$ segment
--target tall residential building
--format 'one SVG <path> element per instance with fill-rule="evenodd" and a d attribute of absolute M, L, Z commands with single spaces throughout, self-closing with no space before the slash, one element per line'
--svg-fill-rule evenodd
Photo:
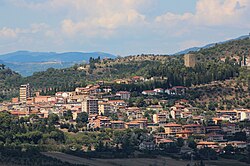
<path fill-rule="evenodd" d="M 82 103 L 82 111 L 85 112 L 86 112 L 90 115 L 97 114 L 99 113 L 98 106 L 98 99 L 86 98 L 85 98 Z"/>
<path fill-rule="evenodd" d="M 26 102 L 28 98 L 32 97 L 31 96 L 30 84 L 29 86 L 29 84 L 25 84 L 20 86 L 20 91 L 19 96 L 20 102 Z"/>
<path fill-rule="evenodd" d="M 108 116 L 109 115 L 111 110 L 111 107 L 110 103 L 104 102 L 99 102 L 98 105 L 99 115 Z"/>
<path fill-rule="evenodd" d="M 196 63 L 196 58 L 195 54 L 188 54 L 184 55 L 184 63 L 186 67 L 195 67 Z"/>

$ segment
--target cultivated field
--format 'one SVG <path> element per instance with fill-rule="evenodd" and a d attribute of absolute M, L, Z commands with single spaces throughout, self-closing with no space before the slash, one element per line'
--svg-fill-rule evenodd
<path fill-rule="evenodd" d="M 91 158 L 93 159 L 82 158 L 62 153 L 58 152 L 47 152 L 42 154 L 59 159 L 63 161 L 68 162 L 74 164 L 80 164 L 92 166 L 136 166 L 186 166 L 189 162 L 187 161 L 177 160 L 167 157 L 159 157 L 155 159 L 143 158 L 139 158 L 119 159 L 99 159 Z M 234 165 L 241 166 L 248 166 L 248 164 L 243 163 L 235 161 L 236 160 L 228 160 L 220 159 L 222 160 L 212 161 L 206 161 L 205 164 L 211 166 L 226 166 L 224 165 L 231 166 L 236 166 Z"/>

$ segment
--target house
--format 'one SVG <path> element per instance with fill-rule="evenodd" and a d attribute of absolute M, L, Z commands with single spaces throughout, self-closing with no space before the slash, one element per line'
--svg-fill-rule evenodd
<path fill-rule="evenodd" d="M 115 112 L 119 109 L 121 108 L 125 108 L 127 104 L 126 103 L 124 100 L 109 100 L 108 103 L 109 103 L 111 107 L 111 111 Z"/>
<path fill-rule="evenodd" d="M 215 133 L 208 133 L 210 134 L 206 134 L 206 138 L 207 136 L 206 140 L 208 141 L 212 141 L 217 142 L 225 140 L 224 139 L 224 135 Z"/>
<path fill-rule="evenodd" d="M 116 93 L 117 94 L 115 95 L 120 97 L 120 99 L 124 100 L 128 100 L 129 99 L 131 94 L 129 93 L 131 92 L 125 91 L 120 91 Z"/>
<path fill-rule="evenodd" d="M 146 141 L 142 142 L 139 146 L 139 149 L 142 150 L 149 150 L 150 151 L 155 150 L 156 146 L 154 143 L 155 142 L 144 142 Z"/>
<path fill-rule="evenodd" d="M 231 122 L 237 122 L 238 120 L 237 111 L 235 110 L 218 110 L 217 112 L 216 110 L 217 117 L 222 118 L 220 119 L 224 118 L 225 120 L 225 118 Z"/>
<path fill-rule="evenodd" d="M 134 128 L 140 129 L 141 127 L 140 123 L 136 122 L 129 122 L 125 123 L 125 128 L 132 129 L 136 129 Z"/>
<path fill-rule="evenodd" d="M 232 136 L 236 133 L 241 131 L 239 125 L 232 123 L 225 123 L 221 125 L 221 128 L 224 133 L 228 136 Z"/>
<path fill-rule="evenodd" d="M 189 112 L 193 113 L 194 112 L 198 112 L 200 109 L 196 107 L 188 107 L 184 108 L 185 113 L 186 112 Z"/>
<path fill-rule="evenodd" d="M 164 89 L 160 88 L 155 88 L 157 89 L 152 90 L 158 94 L 164 93 Z"/>
<path fill-rule="evenodd" d="M 111 121 L 108 117 L 102 116 L 98 116 L 94 118 L 91 118 L 89 121 L 90 126 L 93 128 L 111 128 Z"/>
<path fill-rule="evenodd" d="M 169 118 L 169 112 L 165 111 L 163 111 L 159 113 L 153 115 L 153 122 L 159 124 L 159 126 L 164 126 Z"/>
<path fill-rule="evenodd" d="M 197 149 L 201 149 L 206 148 L 206 147 L 211 148 L 215 150 L 219 150 L 219 148 L 220 148 L 218 143 L 217 142 L 209 141 L 211 142 L 207 141 L 200 141 L 202 142 L 198 142 L 197 145 Z"/>
<path fill-rule="evenodd" d="M 204 117 L 202 116 L 192 116 L 193 122 L 196 124 L 202 124 L 203 120 L 204 122 Z"/>
<path fill-rule="evenodd" d="M 108 116 L 110 114 L 111 110 L 111 105 L 107 102 L 98 102 L 98 107 L 99 115 Z"/>
<path fill-rule="evenodd" d="M 236 148 L 246 149 L 248 145 L 247 142 L 241 141 L 230 141 L 226 144 L 229 145 L 231 145 Z"/>
<path fill-rule="evenodd" d="M 218 133 L 218 134 L 222 132 L 221 128 L 219 127 L 221 126 L 215 125 L 211 126 L 206 126 L 205 129 L 206 133 Z"/>
<path fill-rule="evenodd" d="M 106 93 L 108 93 L 112 92 L 112 88 L 110 86 L 106 86 L 101 89 Z"/>
<path fill-rule="evenodd" d="M 135 83 L 144 81 L 144 77 L 140 76 L 135 76 L 130 79 Z"/>
<path fill-rule="evenodd" d="M 129 120 L 140 119 L 138 118 L 143 118 L 143 113 L 141 109 L 137 107 L 129 107 L 125 109 L 126 114 Z"/>
<path fill-rule="evenodd" d="M 182 126 L 179 124 L 173 123 L 169 123 L 164 126 L 165 132 L 165 133 L 169 135 L 176 136 L 176 134 L 181 132 L 182 130 Z"/>
<path fill-rule="evenodd" d="M 113 81 L 115 82 L 113 83 L 120 84 L 131 84 L 132 82 L 132 80 L 130 79 L 118 79 Z"/>
<path fill-rule="evenodd" d="M 51 98 L 51 96 L 38 96 L 34 97 L 34 103 L 45 103 L 49 102 L 49 98 Z"/>
<path fill-rule="evenodd" d="M 250 110 L 245 110 L 247 111 L 239 111 L 240 117 L 239 116 L 240 121 L 249 120 L 250 120 Z"/>
<path fill-rule="evenodd" d="M 111 128 L 114 129 L 124 129 L 125 127 L 125 122 L 123 121 L 110 121 L 111 125 Z"/>
<path fill-rule="evenodd" d="M 187 108 L 183 105 L 179 104 L 175 104 L 175 105 L 169 108 L 172 110 L 177 110 L 186 111 L 183 109 Z"/>
<path fill-rule="evenodd" d="M 180 138 L 187 139 L 193 134 L 193 132 L 188 130 L 181 130 L 180 132 L 176 133 L 176 137 Z"/>
<path fill-rule="evenodd" d="M 175 142 L 169 139 L 159 139 L 157 143 L 157 147 L 158 146 L 160 150 L 164 150 L 164 148 L 173 147 L 175 144 Z"/>
<path fill-rule="evenodd" d="M 151 105 L 146 108 L 148 110 L 154 111 L 158 113 L 162 111 L 163 111 L 163 107 L 160 105 Z"/>
<path fill-rule="evenodd" d="M 196 124 L 187 124 L 189 125 L 185 125 L 183 126 L 183 130 L 191 131 L 193 134 L 204 134 L 205 133 L 205 129 L 202 125 Z"/>
<path fill-rule="evenodd" d="M 171 109 L 170 114 L 173 119 L 175 119 L 181 118 L 181 115 L 182 111 L 178 109 L 174 110 L 172 110 Z"/>
<path fill-rule="evenodd" d="M 123 100 L 109 100 L 108 103 L 112 106 L 121 106 L 125 107 L 126 106 L 126 102 Z"/>
<path fill-rule="evenodd" d="M 165 90 L 165 92 L 169 95 L 184 95 L 186 91 L 186 87 L 182 86 L 177 86 L 173 87 L 169 89 Z"/>
<path fill-rule="evenodd" d="M 142 92 L 143 95 L 147 95 L 151 96 L 158 95 L 156 94 L 158 93 L 153 90 L 144 90 L 146 91 L 142 91 Z"/>
<path fill-rule="evenodd" d="M 187 112 L 183 111 L 180 113 L 180 117 L 183 118 L 188 118 L 192 117 L 192 112 Z"/>
<path fill-rule="evenodd" d="M 14 103 L 18 103 L 19 101 L 19 99 L 17 98 L 12 98 L 12 101 L 10 102 Z"/>
<path fill-rule="evenodd" d="M 222 118 L 213 117 L 212 120 L 215 125 L 220 125 L 222 122 L 223 121 Z"/>
<path fill-rule="evenodd" d="M 140 124 L 140 128 L 143 129 L 147 128 L 147 118 L 139 118 L 131 122 L 135 122 Z"/>

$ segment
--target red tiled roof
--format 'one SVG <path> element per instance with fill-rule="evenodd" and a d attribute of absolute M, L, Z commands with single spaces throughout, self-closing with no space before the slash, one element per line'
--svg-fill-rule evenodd
<path fill-rule="evenodd" d="M 166 127 L 181 127 L 181 125 L 179 124 L 173 123 L 169 123 L 164 126 Z"/>

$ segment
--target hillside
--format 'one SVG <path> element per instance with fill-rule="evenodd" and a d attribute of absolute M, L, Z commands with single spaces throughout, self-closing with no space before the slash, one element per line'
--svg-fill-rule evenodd
<path fill-rule="evenodd" d="M 7 68 L 4 69 L 0 68 L 0 101 L 4 100 L 5 99 L 9 99 L 9 98 L 17 95 L 18 93 L 18 88 L 20 84 L 20 82 L 22 78 L 18 73 L 12 71 L 11 69 Z"/>
<path fill-rule="evenodd" d="M 240 72 L 240 76 L 236 78 L 220 81 L 214 81 L 208 84 L 204 84 L 193 86 L 189 89 L 187 96 L 187 99 L 191 101 L 194 105 L 203 109 L 214 110 L 215 108 L 223 110 L 225 109 L 238 108 L 250 108 L 250 72 L 247 68 L 242 68 Z"/>
<path fill-rule="evenodd" d="M 7 89 L 16 88 L 22 83 L 30 83 L 35 90 L 42 90 L 48 94 L 52 94 L 57 91 L 73 90 L 76 87 L 102 80 L 111 81 L 117 79 L 123 79 L 138 75 L 147 78 L 155 77 L 156 81 L 150 82 L 150 86 L 140 85 L 133 85 L 129 87 L 125 86 L 123 87 L 131 89 L 139 92 L 150 87 L 155 87 L 160 85 L 163 88 L 168 88 L 177 85 L 181 85 L 189 87 L 202 84 L 207 84 L 213 81 L 221 81 L 232 78 L 239 77 L 241 68 L 239 63 L 234 60 L 246 54 L 249 58 L 250 39 L 241 39 L 243 40 L 232 41 L 225 43 L 216 45 L 210 48 L 202 49 L 198 52 L 194 52 L 200 60 L 194 68 L 188 68 L 184 66 L 183 55 L 170 56 L 162 55 L 139 55 L 124 57 L 119 57 L 112 59 L 90 58 L 90 62 L 87 64 L 79 64 L 68 68 L 58 69 L 50 68 L 45 71 L 35 72 L 32 76 L 22 77 L 15 73 L 16 79 L 15 84 L 6 87 Z M 5 80 L 7 85 L 12 83 L 9 78 Z M 230 58 L 225 61 L 221 61 L 225 56 Z M 158 82 L 157 80 L 164 80 L 164 82 Z M 245 75 L 249 75 L 248 71 Z"/>
<path fill-rule="evenodd" d="M 72 66 L 77 63 L 87 63 L 90 57 L 96 58 L 100 57 L 101 59 L 106 58 L 113 58 L 117 57 L 111 54 L 110 54 L 99 52 L 88 53 L 76 52 L 54 53 L 56 52 L 36 52 L 22 51 L 19 51 L 15 52 L 2 55 L 0 55 L 0 63 L 2 63 L 8 66 L 8 67 L 24 76 L 29 76 L 36 72 L 40 71 L 44 71 L 49 68 L 67 68 Z"/>
<path fill-rule="evenodd" d="M 177 55 L 186 54 L 190 52 L 196 52 L 202 49 L 210 48 L 215 46 L 219 44 L 225 44 L 229 42 L 241 40 L 249 38 L 249 35 L 245 35 L 243 36 L 237 37 L 237 38 L 224 41 L 215 43 L 208 44 L 204 46 L 200 47 L 194 47 L 183 50 L 176 53 L 173 55 Z"/>

